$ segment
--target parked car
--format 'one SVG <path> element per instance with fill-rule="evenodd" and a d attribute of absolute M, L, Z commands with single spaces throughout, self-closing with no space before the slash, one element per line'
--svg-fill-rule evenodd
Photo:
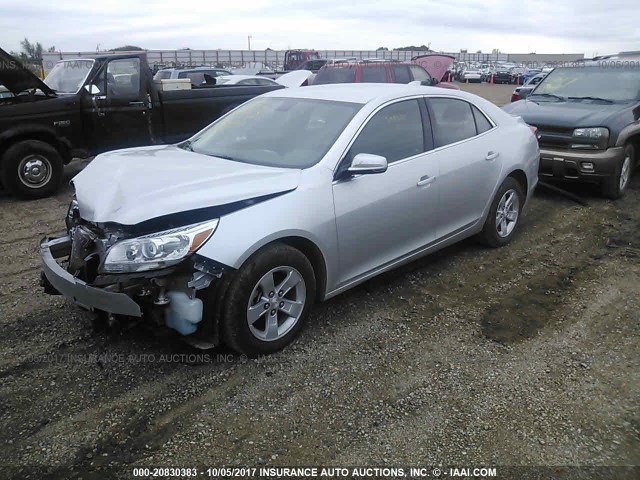
<path fill-rule="evenodd" d="M 628 57 L 623 59 L 614 58 L 606 60 L 582 62 L 576 66 L 559 67 L 550 72 L 524 100 L 513 102 L 503 107 L 507 112 L 521 117 L 528 123 L 538 128 L 541 157 L 539 175 L 544 178 L 595 183 L 600 185 L 603 196 L 613 199 L 621 197 L 627 189 L 632 172 L 639 160 L 640 144 L 640 57 Z"/>
<path fill-rule="evenodd" d="M 314 59 L 306 61 L 298 66 L 295 70 L 307 70 L 316 73 L 329 61 L 326 59 Z"/>
<path fill-rule="evenodd" d="M 192 80 L 192 84 L 199 85 L 205 83 L 205 74 L 213 78 L 224 75 L 231 75 L 232 73 L 228 70 L 211 67 L 196 67 L 192 68 L 171 68 L 159 70 L 155 73 L 153 79 L 157 81 L 161 80 L 170 79 L 188 78 Z"/>
<path fill-rule="evenodd" d="M 59 61 L 53 68 L 43 82 L 6 52 L 0 49 L 0 82 L 16 97 L 3 99 L 0 103 L 0 168 L 4 187 L 14 194 L 29 198 L 45 197 L 53 193 L 61 184 L 63 167 L 76 157 L 85 158 L 111 149 L 184 140 L 242 102 L 281 86 L 225 87 L 202 88 L 191 90 L 161 91 L 162 84 L 153 81 L 144 53 L 113 55 L 98 55 L 94 57 Z"/>
<path fill-rule="evenodd" d="M 462 72 L 462 81 L 467 82 L 481 83 L 482 79 L 482 75 L 480 71 L 476 69 L 468 69 Z"/>
<path fill-rule="evenodd" d="M 305 70 L 295 70 L 280 76 L 274 80 L 263 76 L 241 75 L 233 75 L 216 77 L 216 84 L 227 86 L 233 85 L 248 86 L 273 86 L 296 87 L 307 85 L 307 80 L 313 75 L 311 71 Z"/>
<path fill-rule="evenodd" d="M 0 99 L 9 98 L 10 98 L 14 96 L 15 95 L 4 87 L 5 86 L 0 85 Z"/>
<path fill-rule="evenodd" d="M 321 69 L 313 80 L 313 85 L 344 83 L 402 83 L 419 82 L 423 85 L 436 86 L 447 88 L 457 89 L 457 86 L 438 81 L 419 65 L 394 62 L 360 62 L 347 64 L 326 65 Z"/>
<path fill-rule="evenodd" d="M 99 155 L 71 181 L 76 191 L 67 216 L 67 234 L 41 242 L 45 292 L 60 294 L 117 322 L 140 318 L 176 329 L 191 344 L 209 347 L 220 343 L 251 356 L 274 352 L 291 342 L 303 326 L 315 301 L 328 299 L 376 275 L 475 234 L 486 244 L 496 248 L 510 242 L 518 229 L 522 208 L 536 186 L 539 150 L 530 127 L 485 100 L 465 92 L 410 85 L 317 85 L 273 91 L 247 102 L 186 141 L 173 145 L 127 149 Z"/>
<path fill-rule="evenodd" d="M 504 67 L 498 67 L 493 73 L 493 80 L 495 84 L 509 84 L 513 83 L 513 77 L 510 70 Z"/>
<path fill-rule="evenodd" d="M 520 100 L 525 99 L 542 80 L 546 77 L 547 73 L 540 73 L 530 78 L 523 86 L 521 86 L 516 88 L 512 94 L 511 98 L 511 102 Z"/>
<path fill-rule="evenodd" d="M 269 85 L 273 86 L 279 85 L 276 81 L 266 77 L 251 75 L 222 75 L 216 78 L 216 83 L 219 85 Z"/>
<path fill-rule="evenodd" d="M 520 76 L 521 81 L 523 85 L 527 83 L 531 78 L 537 75 L 542 72 L 541 69 L 528 68 L 524 70 L 524 71 Z M 544 72 L 547 73 L 549 72 Z"/>

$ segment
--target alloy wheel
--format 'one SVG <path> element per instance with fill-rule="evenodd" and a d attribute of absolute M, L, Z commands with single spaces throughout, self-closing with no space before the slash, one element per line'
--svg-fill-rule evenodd
<path fill-rule="evenodd" d="M 294 267 L 281 266 L 272 269 L 263 276 L 254 287 L 247 306 L 247 320 L 250 331 L 258 339 L 264 341 L 275 341 L 283 337 L 293 328 L 300 318 L 304 310 L 306 299 L 306 287 L 303 277 Z"/>
<path fill-rule="evenodd" d="M 499 202 L 496 212 L 496 228 L 498 235 L 502 238 L 508 237 L 514 229 L 517 223 L 519 215 L 519 198 L 517 192 L 513 189 L 509 189 L 504 193 Z"/>

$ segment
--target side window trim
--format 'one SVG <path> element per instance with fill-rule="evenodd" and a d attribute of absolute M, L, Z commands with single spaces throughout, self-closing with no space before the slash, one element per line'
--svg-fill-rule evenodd
<path fill-rule="evenodd" d="M 375 115 L 385 108 L 400 102 L 414 100 L 418 102 L 419 107 L 425 97 L 415 95 L 392 100 L 379 106 L 372 112 L 368 116 L 349 141 L 347 145 L 341 154 L 339 159 L 334 170 L 333 178 L 335 182 L 337 178 L 344 170 L 344 166 L 347 160 L 347 156 L 353 145 L 363 131 Z M 425 151 L 415 155 L 394 161 L 389 163 L 389 167 L 429 152 L 426 148 L 426 139 L 424 136 L 424 127 L 423 129 L 423 144 Z"/>
<path fill-rule="evenodd" d="M 429 152 L 434 149 L 435 145 L 434 140 L 433 129 L 431 120 L 432 116 L 429 111 L 428 105 L 426 97 L 421 97 L 419 100 L 419 104 L 423 127 L 424 148 L 425 152 Z"/>

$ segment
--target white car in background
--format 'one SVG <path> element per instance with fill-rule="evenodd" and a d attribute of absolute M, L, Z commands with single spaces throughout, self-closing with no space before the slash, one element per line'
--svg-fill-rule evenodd
<path fill-rule="evenodd" d="M 275 80 L 264 76 L 256 75 L 231 75 L 221 76 L 216 78 L 216 84 L 221 85 L 256 86 L 273 86 L 298 87 L 306 85 L 308 80 L 314 75 L 311 71 L 305 70 L 296 70 L 282 75 Z"/>
<path fill-rule="evenodd" d="M 216 84 L 256 86 L 255 85 L 269 86 L 268 85 L 274 86 L 281 85 L 275 81 L 269 78 L 263 76 L 249 75 L 224 75 L 216 78 Z"/>
<path fill-rule="evenodd" d="M 474 69 L 469 69 L 463 72 L 463 80 L 465 81 L 472 82 L 476 82 L 480 83 L 482 80 L 482 74 L 480 70 Z"/>

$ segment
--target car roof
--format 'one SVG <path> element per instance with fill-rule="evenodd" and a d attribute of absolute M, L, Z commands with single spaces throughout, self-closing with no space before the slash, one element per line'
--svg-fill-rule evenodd
<path fill-rule="evenodd" d="M 261 95 L 264 96 L 312 99 L 366 104 L 374 101 L 382 103 L 394 99 L 412 95 L 440 95 L 463 98 L 469 100 L 474 99 L 473 95 L 457 90 L 415 85 L 387 83 L 345 83 L 341 84 L 332 84 L 297 87 L 274 91 Z"/>

